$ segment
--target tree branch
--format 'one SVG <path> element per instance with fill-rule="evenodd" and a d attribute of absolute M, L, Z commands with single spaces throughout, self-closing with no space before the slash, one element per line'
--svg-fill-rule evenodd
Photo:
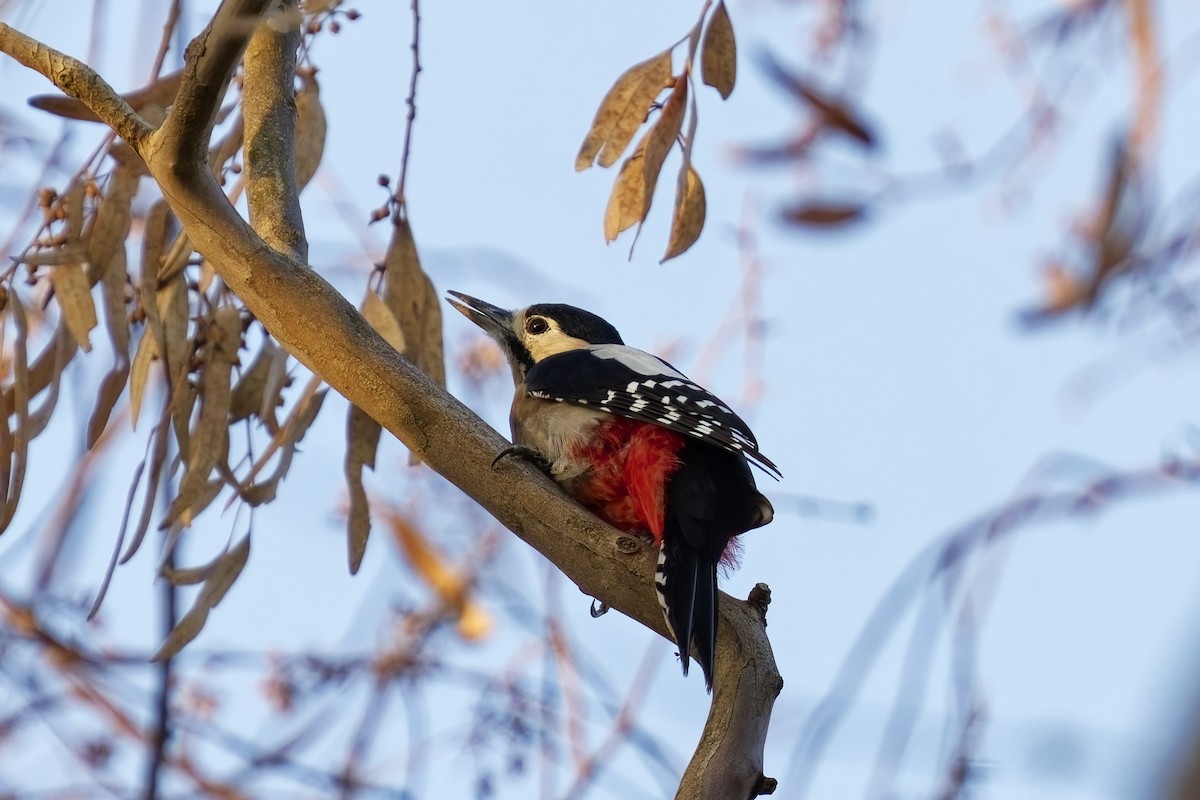
<path fill-rule="evenodd" d="M 301 261 L 307 261 L 308 250 L 300 204 L 295 165 L 296 109 L 294 86 L 297 48 L 300 42 L 298 0 L 275 0 L 276 17 L 287 24 L 282 31 L 263 24 L 252 36 L 246 51 L 242 111 L 244 122 L 246 196 L 251 226 L 271 246 Z"/>
<path fill-rule="evenodd" d="M 218 109 L 243 52 L 270 0 L 224 0 L 207 27 L 189 43 L 185 53 L 185 65 L 178 94 L 169 116 L 155 136 L 154 150 L 165 146 L 182 165 L 193 166 L 206 163 L 207 150 Z M 147 153 L 138 148 L 141 154 L 148 163 Z"/>
<path fill-rule="evenodd" d="M 86 65 L 0 22 L 0 51 L 9 55 L 22 64 L 47 78 L 66 94 L 84 103 L 100 119 L 131 145 L 135 145 L 151 131 L 150 127 L 108 83 Z"/>
<path fill-rule="evenodd" d="M 138 135 L 126 139 L 138 150 L 193 243 L 277 341 L 307 367 L 386 428 L 431 467 L 489 511 L 500 522 L 548 558 L 584 591 L 667 638 L 666 627 L 651 584 L 656 555 L 645 542 L 616 531 L 570 500 L 542 472 L 518 460 L 507 460 L 493 471 L 492 460 L 507 442 L 462 404 L 433 384 L 425 375 L 383 341 L 351 304 L 316 272 L 264 242 L 231 205 L 205 163 L 214 113 L 251 29 L 241 22 L 261 14 L 268 0 L 227 0 L 204 32 L 187 48 L 187 63 L 179 96 L 164 126 L 149 137 L 126 105 L 124 115 L 112 111 L 119 98 L 81 62 L 29 58 L 21 62 L 49 76 L 60 86 L 105 87 L 75 94 L 109 124 Z M 750 605 L 723 594 L 712 707 L 697 751 L 679 789 L 680 798 L 751 798 L 772 788 L 762 776 L 763 746 L 773 703 L 782 685 L 765 632 L 760 600 Z M 12 54 L 47 50 L 32 40 L 0 24 L 0 51 Z"/>

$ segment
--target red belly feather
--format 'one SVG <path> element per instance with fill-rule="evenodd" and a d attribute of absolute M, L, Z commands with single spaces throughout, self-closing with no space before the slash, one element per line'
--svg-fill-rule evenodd
<path fill-rule="evenodd" d="M 665 493 L 668 482 L 680 465 L 678 454 L 686 442 L 682 435 L 652 424 L 616 417 L 602 421 L 595 435 L 585 445 L 575 448 L 569 455 L 595 466 L 570 485 L 569 490 L 579 502 L 616 528 L 630 533 L 648 533 L 661 544 L 664 529 Z"/>

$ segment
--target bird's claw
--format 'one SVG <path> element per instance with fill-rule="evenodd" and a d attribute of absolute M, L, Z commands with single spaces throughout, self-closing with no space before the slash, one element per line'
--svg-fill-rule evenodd
<path fill-rule="evenodd" d="M 504 459 L 510 457 L 520 457 L 532 463 L 545 473 L 549 474 L 550 470 L 550 463 L 540 452 L 532 448 L 521 445 L 511 445 L 501 451 L 494 459 L 491 465 L 491 469 L 495 469 L 498 463 Z"/>

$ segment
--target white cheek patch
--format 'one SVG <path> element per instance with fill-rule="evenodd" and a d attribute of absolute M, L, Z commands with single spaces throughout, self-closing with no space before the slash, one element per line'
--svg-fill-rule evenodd
<path fill-rule="evenodd" d="M 534 362 L 537 363 L 550 356 L 569 351 L 581 349 L 588 347 L 588 343 L 578 338 L 570 336 L 560 330 L 552 322 L 552 327 L 544 333 L 534 335 L 526 332 L 522 332 L 522 340 Z"/>

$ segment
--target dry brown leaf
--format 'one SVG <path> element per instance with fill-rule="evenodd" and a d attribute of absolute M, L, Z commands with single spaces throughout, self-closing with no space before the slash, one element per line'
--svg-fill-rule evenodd
<path fill-rule="evenodd" d="M 83 177 L 79 176 L 74 179 L 66 191 L 64 199 L 67 223 L 67 242 L 73 245 L 81 243 L 84 227 L 85 181 Z"/>
<path fill-rule="evenodd" d="M 17 292 L 9 290 L 8 297 L 16 334 L 14 338 L 12 371 L 14 406 L 5 409 L 6 413 L 16 414 L 16 425 L 12 432 L 11 448 L 12 456 L 8 469 L 7 491 L 3 512 L 0 516 L 0 533 L 7 529 L 16 511 L 24 481 L 28 452 L 30 380 L 27 351 L 28 321 L 24 307 Z"/>
<path fill-rule="evenodd" d="M 148 380 L 150 366 L 154 359 L 158 357 L 157 346 L 154 337 L 150 331 L 146 331 L 140 339 L 132 362 L 129 381 L 130 391 L 130 406 L 131 426 L 136 429 L 142 403 L 146 381 Z"/>
<path fill-rule="evenodd" d="M 104 303 L 106 332 L 113 351 L 115 364 L 127 368 L 129 362 L 130 332 L 127 308 L 127 290 L 129 282 L 125 250 L 122 248 L 117 250 L 111 262 L 101 278 L 101 296 Z"/>
<path fill-rule="evenodd" d="M 677 185 L 675 205 L 668 246 L 662 262 L 678 256 L 690 248 L 698 238 L 703 229 L 706 215 L 706 200 L 704 188 L 699 175 L 690 163 L 685 163 L 681 169 Z"/>
<path fill-rule="evenodd" d="M 194 384 L 186 379 L 188 373 L 184 372 L 180 374 L 182 383 L 176 383 L 169 396 L 168 405 L 172 412 L 171 424 L 175 437 L 177 454 L 171 465 L 170 474 L 174 473 L 176 467 L 189 463 L 192 433 L 190 425 L 196 403 L 199 397 L 199 390 Z"/>
<path fill-rule="evenodd" d="M 14 449 L 14 442 L 13 433 L 9 425 L 9 419 L 14 409 L 6 405 L 0 405 L 0 510 L 6 505 L 9 487 L 10 471 Z M 4 351 L 6 341 L 8 315 L 0 315 L 0 352 Z M 4 400 L 4 395 L 0 395 L 0 402 Z"/>
<path fill-rule="evenodd" d="M 230 412 L 230 422 L 236 422 L 257 414 L 262 407 L 269 374 L 279 348 L 271 338 L 265 338 L 262 347 L 249 367 L 244 369 L 233 391 Z"/>
<path fill-rule="evenodd" d="M 69 331 L 81 348 L 86 352 L 91 352 L 90 331 L 96 327 L 98 322 L 89 282 L 80 264 L 76 263 L 52 267 L 50 274 L 50 278 L 61 313 Z"/>
<path fill-rule="evenodd" d="M 159 276 L 164 266 L 167 239 L 172 216 L 166 201 L 160 198 L 149 209 L 144 220 L 140 264 L 139 301 L 147 326 L 145 337 L 153 340 L 155 344 L 155 354 L 160 355 L 165 349 L 165 334 L 158 301 Z"/>
<path fill-rule="evenodd" d="M 404 348 L 401 352 L 430 378 L 439 387 L 445 387 L 445 368 L 442 335 L 441 303 L 432 282 L 422 268 L 409 220 L 402 212 L 394 221 L 392 235 L 384 263 L 383 300 L 398 321 L 403 335 Z M 419 463 L 418 454 L 410 452 L 409 465 Z"/>
<path fill-rule="evenodd" d="M 347 418 L 347 449 L 344 464 L 349 500 L 347 523 L 348 564 L 351 574 L 357 574 L 364 556 L 371 526 L 368 500 L 362 477 L 364 467 L 374 469 L 377 450 L 382 430 L 378 423 L 356 406 L 350 405 Z M 384 301 L 372 290 L 368 288 L 361 307 L 364 318 L 398 352 L 405 352 L 406 338 L 397 317 Z M 396 246 L 393 239 L 393 247 L 389 249 L 389 257 Z M 411 256 L 415 258 L 415 246 Z M 388 260 L 399 260 L 395 257 Z"/>
<path fill-rule="evenodd" d="M 30 442 L 41 434 L 49 423 L 58 401 L 63 370 L 68 362 L 70 353 L 74 352 L 76 345 L 75 340 L 67 330 L 64 322 L 60 321 L 49 346 L 56 354 L 54 375 L 40 407 L 30 410 L 27 438 Z"/>
<path fill-rule="evenodd" d="M 88 261 L 95 279 L 99 279 L 108 267 L 118 248 L 123 249 L 130 230 L 132 216 L 131 211 L 132 200 L 137 190 L 142 170 L 133 160 L 119 160 L 110 178 L 104 196 L 98 203 L 88 242 Z"/>
<path fill-rule="evenodd" d="M 382 430 L 381 426 L 357 406 L 350 405 L 347 419 L 347 449 L 344 466 L 349 496 L 349 507 L 347 518 L 348 561 L 351 574 L 357 574 L 364 556 L 371 525 L 368 500 L 362 478 L 364 466 L 374 469 L 377 450 Z"/>
<path fill-rule="evenodd" d="M 252 507 L 271 502 L 275 498 L 278 486 L 287 475 L 297 447 L 315 420 L 328 393 L 327 389 L 308 393 L 293 408 L 281 429 L 275 437 L 279 452 L 279 458 L 272 473 L 263 481 L 244 486 L 233 480 L 227 481 L 236 488 L 242 500 Z"/>
<path fill-rule="evenodd" d="M 124 390 L 129 374 L 129 365 L 109 371 L 102 380 L 98 391 L 96 404 L 89 421 L 86 433 L 86 445 L 89 450 L 98 442 L 105 429 L 113 408 Z"/>
<path fill-rule="evenodd" d="M 310 70 L 300 74 L 301 87 L 295 96 L 296 110 L 297 112 L 294 149 L 297 191 L 302 191 L 316 173 L 322 158 L 326 140 L 327 126 L 326 116 L 321 102 L 318 82 Z"/>
<path fill-rule="evenodd" d="M 441 303 L 432 282 L 422 268 L 409 220 L 403 213 L 395 222 L 384 265 L 383 300 L 398 321 L 403 335 L 403 354 L 416 365 L 438 386 L 445 387 L 445 372 L 442 337 Z"/>
<path fill-rule="evenodd" d="M 643 184 L 645 196 L 641 219 L 643 222 L 648 214 L 661 169 L 668 154 L 680 135 L 687 101 L 688 84 L 686 75 L 680 75 L 677 79 L 673 90 L 664 104 L 659 118 L 647 135 L 643 164 Z"/>
<path fill-rule="evenodd" d="M 221 564 L 222 560 L 226 558 L 230 550 L 231 542 L 209 561 L 193 567 L 180 567 L 167 564 L 162 566 L 158 574 L 174 586 L 182 586 L 195 585 L 201 583 L 209 578 Z"/>
<path fill-rule="evenodd" d="M 163 339 L 159 344 L 159 352 L 165 363 L 169 383 L 173 388 L 186 372 L 191 357 L 192 345 L 188 336 L 189 309 L 188 290 L 184 277 L 181 272 L 157 290 L 155 299 L 158 317 L 162 325 Z"/>
<path fill-rule="evenodd" d="M 146 477 L 146 485 L 139 519 L 129 546 L 121 557 L 119 563 L 124 564 L 137 552 L 148 530 L 153 510 L 157 500 L 158 487 L 167 458 L 170 426 L 170 402 L 165 400 L 163 410 L 152 440 L 150 461 Z M 124 522 L 120 536 L 124 536 Z"/>
<path fill-rule="evenodd" d="M 398 320 L 393 312 L 373 290 L 368 289 L 361 308 L 361 312 L 364 318 L 383 338 L 390 345 L 399 352 L 405 352 L 405 336 Z"/>
<path fill-rule="evenodd" d="M 733 90 L 736 80 L 736 42 L 732 25 L 724 0 L 721 0 L 711 14 L 701 47 L 701 68 L 704 83 L 715 88 L 723 99 L 727 99 Z"/>
<path fill-rule="evenodd" d="M 151 661 L 163 661 L 171 658 L 198 635 L 207 619 L 209 612 L 219 604 L 246 564 L 250 553 L 250 534 L 246 535 L 240 542 L 221 556 L 206 578 L 203 586 L 193 605 L 180 620 L 159 649 L 152 657 Z"/>
<path fill-rule="evenodd" d="M 201 381 L 201 407 L 195 428 L 191 433 L 188 447 L 187 468 L 180 482 L 177 493 L 168 510 L 164 526 L 178 519 L 202 500 L 211 502 L 209 476 L 219 460 L 223 459 L 228 451 L 228 419 L 232 397 L 231 374 L 240 344 L 242 329 L 240 314 L 236 307 L 227 305 L 216 308 L 207 329 L 208 338 L 204 350 L 204 363 Z"/>
<path fill-rule="evenodd" d="M 188 528 L 197 516 L 214 501 L 226 484 L 223 479 L 213 479 L 205 483 L 181 512 L 175 521 L 179 527 Z M 228 451 L 228 430 L 225 430 L 222 440 L 223 450 L 216 462 L 221 463 L 226 459 Z"/>
<path fill-rule="evenodd" d="M 643 137 L 635 151 L 623 165 L 616 179 L 606 208 L 604 220 L 604 233 L 606 243 L 615 240 L 619 234 L 641 221 L 645 215 L 644 206 L 646 195 L 644 181 L 643 161 L 647 137 Z"/>
<path fill-rule="evenodd" d="M 865 216 L 867 208 L 860 204 L 829 201 L 827 202 L 805 202 L 785 210 L 783 214 L 785 221 L 808 227 L 837 227 L 859 221 Z"/>
<path fill-rule="evenodd" d="M 620 76 L 602 100 L 576 159 L 575 166 L 577 171 L 587 169 L 597 162 L 607 168 L 617 161 L 627 148 L 636 131 L 644 122 L 654 100 L 665 87 L 671 76 L 672 64 L 671 50 L 668 49 L 632 67 Z"/>
<path fill-rule="evenodd" d="M 282 392 L 289 382 L 288 367 L 288 353 L 281 348 L 277 348 L 273 354 L 264 389 L 263 402 L 257 414 L 269 431 L 275 433 L 279 428 L 275 415 L 275 409 L 281 405 Z"/>
<path fill-rule="evenodd" d="M 104 301 L 106 328 L 114 355 L 114 365 L 102 381 L 93 412 L 89 420 L 86 436 L 86 446 L 90 450 L 99 439 L 105 428 L 112 411 L 123 390 L 130 373 L 129 347 L 130 335 L 126 303 L 126 291 L 128 279 L 125 251 L 122 247 L 114 253 L 113 261 L 104 272 L 101 281 L 102 297 Z"/>

